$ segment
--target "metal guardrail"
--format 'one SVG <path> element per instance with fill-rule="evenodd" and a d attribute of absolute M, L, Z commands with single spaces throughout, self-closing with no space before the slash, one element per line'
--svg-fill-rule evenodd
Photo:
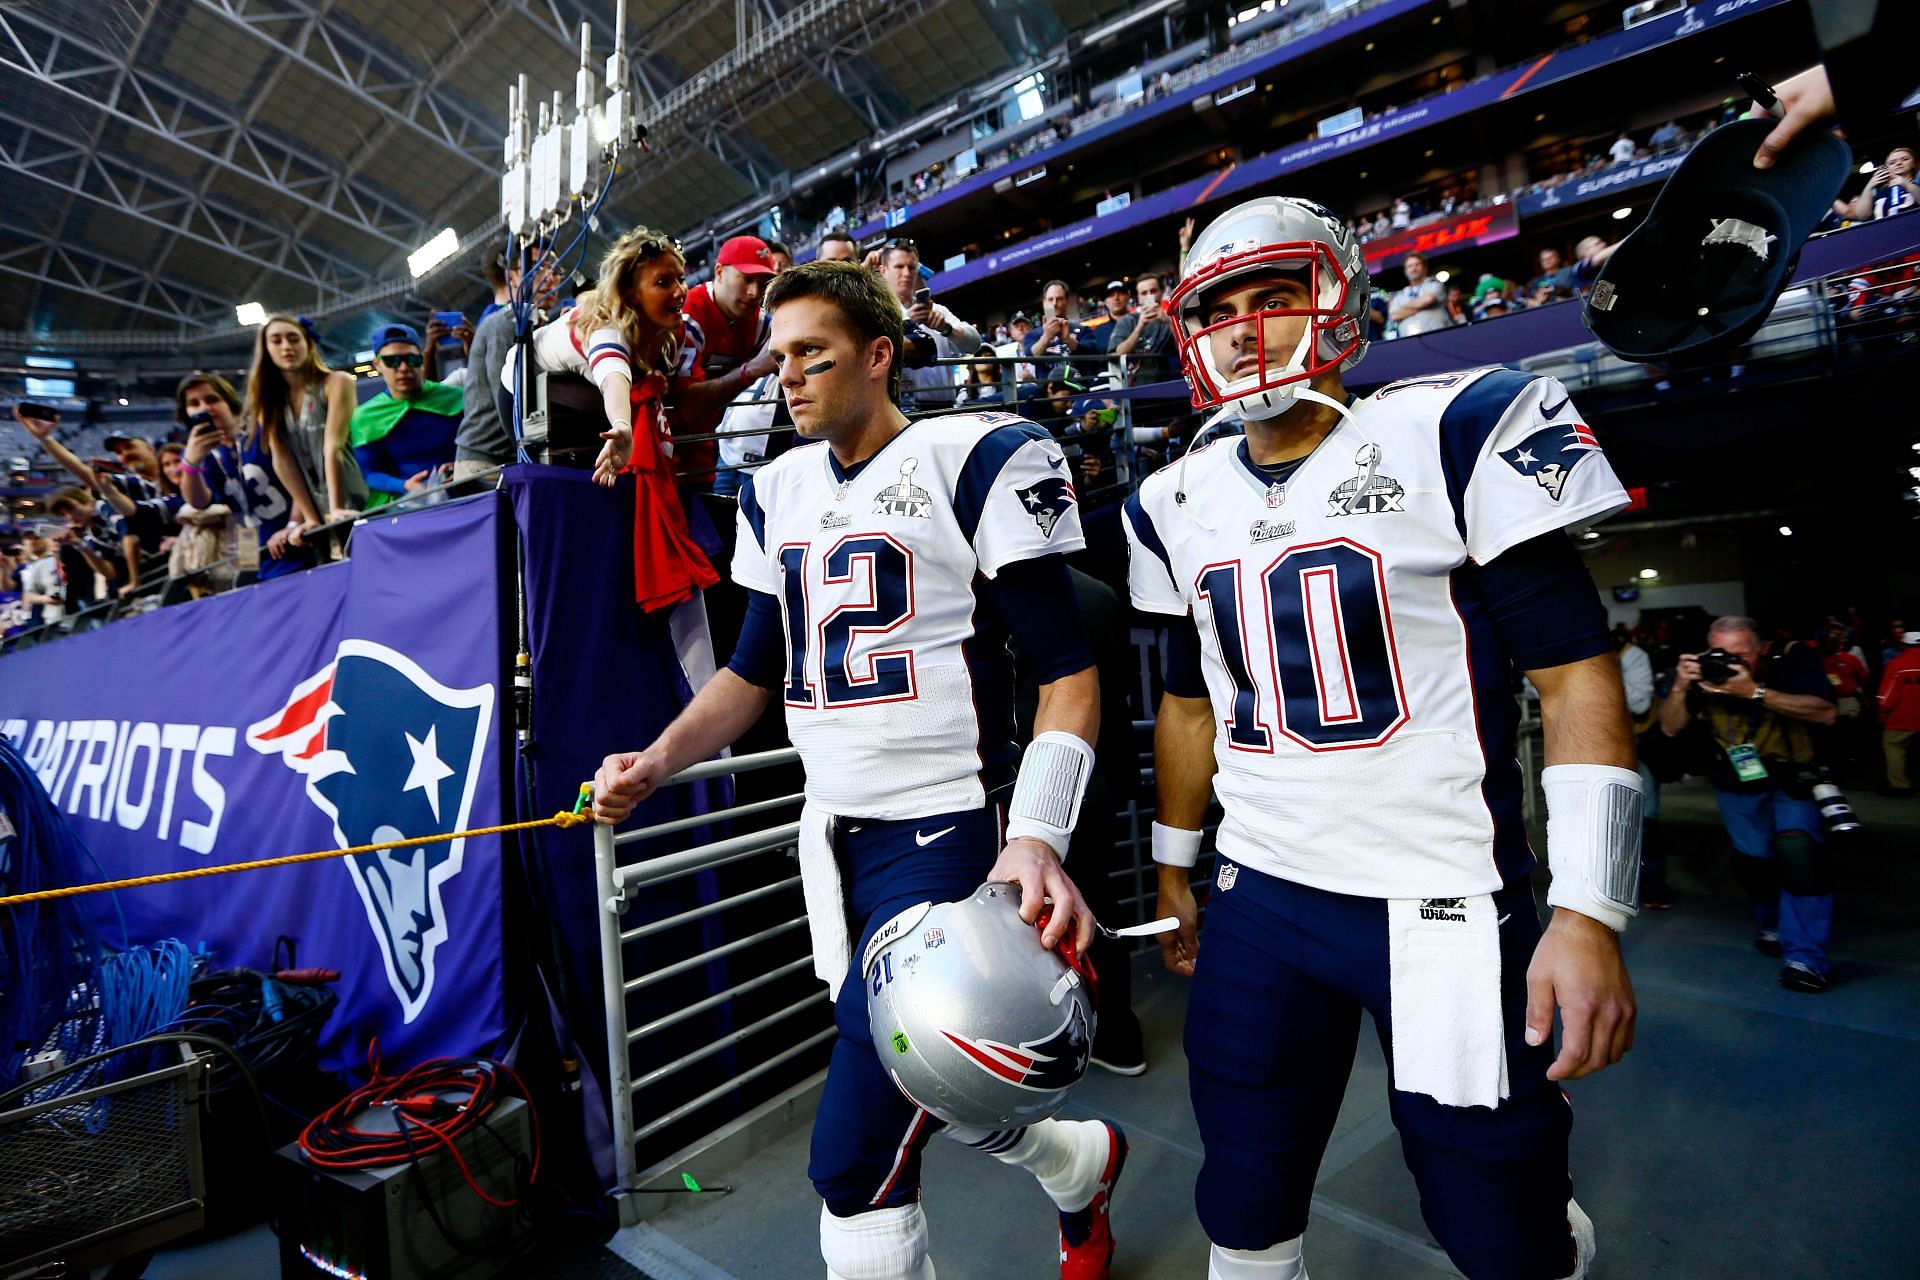
<path fill-rule="evenodd" d="M 825 1027 L 799 1021 L 807 1012 L 831 1007 L 823 987 L 636 1075 L 633 1066 L 634 1048 L 665 1031 L 731 1005 L 739 997 L 810 970 L 810 954 L 781 960 L 767 969 L 633 1025 L 627 1008 L 630 994 L 656 988 L 712 962 L 804 930 L 806 915 L 797 873 L 658 919 L 623 928 L 622 918 L 635 891 L 796 846 L 800 824 L 789 821 L 709 841 L 684 850 L 622 863 L 618 853 L 697 828 L 741 819 L 760 818 L 802 803 L 797 791 L 616 834 L 610 826 L 596 826 L 593 833 L 609 1058 L 607 1074 L 615 1149 L 615 1198 L 623 1224 L 639 1220 L 639 1144 L 694 1116 L 750 1082 L 780 1069 L 837 1034 L 828 1018 Z M 791 912 L 772 924 L 646 973 L 628 974 L 625 948 L 694 921 L 712 920 L 747 904 L 774 905 L 784 896 L 791 899 Z M 638 1122 L 635 1104 L 639 1096 L 759 1034 L 790 1026 L 790 1042 L 705 1090 Z M 799 763 L 797 750 L 788 748 L 699 763 L 667 780 L 668 787 Z"/>

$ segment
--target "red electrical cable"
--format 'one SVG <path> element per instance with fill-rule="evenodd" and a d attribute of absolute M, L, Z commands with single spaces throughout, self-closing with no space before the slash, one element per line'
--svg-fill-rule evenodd
<path fill-rule="evenodd" d="M 416 1161 L 423 1153 L 418 1139 L 423 1136 L 446 1149 L 470 1188 L 486 1203 L 503 1209 L 518 1206 L 519 1197 L 502 1201 L 479 1186 L 457 1146 L 457 1139 L 481 1126 L 497 1106 L 498 1073 L 505 1076 L 528 1106 L 534 1142 L 528 1185 L 537 1181 L 542 1150 L 538 1115 L 528 1091 L 516 1073 L 507 1065 L 477 1058 L 433 1058 L 397 1076 L 382 1075 L 377 1038 L 368 1046 L 372 1080 L 314 1117 L 298 1140 L 305 1159 L 320 1168 L 357 1169 L 384 1167 Z M 368 1130 L 351 1123 L 356 1115 L 376 1107 L 386 1107 L 396 1126 L 392 1132 Z"/>

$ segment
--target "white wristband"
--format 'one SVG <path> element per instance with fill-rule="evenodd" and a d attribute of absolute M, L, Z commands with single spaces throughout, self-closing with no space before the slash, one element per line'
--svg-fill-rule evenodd
<path fill-rule="evenodd" d="M 1196 864 L 1203 838 L 1203 831 L 1181 829 L 1154 822 L 1151 829 L 1152 860 L 1159 865 L 1189 868 Z"/>
<path fill-rule="evenodd" d="M 1025 749 L 1008 812 L 1006 839 L 1033 838 L 1045 843 L 1064 861 L 1095 758 L 1093 748 L 1075 735 L 1059 730 L 1039 734 Z"/>
<path fill-rule="evenodd" d="M 1589 764 L 1552 765 L 1543 770 L 1541 781 L 1548 809 L 1547 850 L 1552 879 L 1547 898 L 1549 906 L 1577 911 L 1620 932 L 1637 912 L 1644 798 L 1638 772 L 1612 766 Z"/>

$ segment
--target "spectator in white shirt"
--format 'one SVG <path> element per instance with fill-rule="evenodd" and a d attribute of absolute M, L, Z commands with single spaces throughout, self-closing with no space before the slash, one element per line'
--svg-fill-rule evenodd
<path fill-rule="evenodd" d="M 1397 199 L 1392 207 L 1391 218 L 1391 229 L 1396 230 L 1406 229 L 1410 226 L 1411 218 L 1411 210 L 1407 201 L 1403 197 Z"/>
<path fill-rule="evenodd" d="M 1609 155 L 1613 164 L 1624 164 L 1632 161 L 1636 153 L 1637 147 L 1629 134 L 1623 131 L 1609 149 Z"/>
<path fill-rule="evenodd" d="M 1428 277 L 1425 256 L 1415 251 L 1403 259 L 1403 270 L 1407 279 L 1407 285 L 1394 294 L 1389 309 L 1389 319 L 1396 327 L 1397 337 L 1413 336 L 1449 326 L 1450 321 L 1444 305 L 1444 293 L 1440 283 Z"/>

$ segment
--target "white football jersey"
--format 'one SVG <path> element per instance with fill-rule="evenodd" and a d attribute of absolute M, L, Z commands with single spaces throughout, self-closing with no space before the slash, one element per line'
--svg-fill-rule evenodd
<path fill-rule="evenodd" d="M 750 477 L 742 491 L 733 577 L 742 586 L 774 595 L 783 604 L 788 661 L 783 693 L 790 736 L 804 764 L 808 799 L 832 814 L 900 820 L 980 806 L 989 788 L 1011 778 L 1018 759 L 1013 739 L 1011 666 L 1006 629 L 975 585 L 1011 563 L 1085 547 L 1074 492 L 1062 452 L 1045 430 L 1015 415 L 988 411 L 914 421 L 849 477 L 823 442 L 799 447 L 771 461 Z"/>
<path fill-rule="evenodd" d="M 1284 484 L 1274 484 L 1249 461 L 1244 438 L 1222 439 L 1150 477 L 1126 507 L 1132 599 L 1143 610 L 1192 618 L 1200 637 L 1204 678 L 1217 715 L 1215 789 L 1226 813 L 1217 838 L 1221 855 L 1283 878 L 1338 893 L 1389 898 L 1480 895 L 1533 866 L 1521 815 L 1512 664 L 1462 567 L 1489 561 L 1531 537 L 1612 514 L 1629 500 L 1559 381 L 1500 367 L 1398 382 L 1351 406 L 1358 424 L 1343 419 Z"/>

